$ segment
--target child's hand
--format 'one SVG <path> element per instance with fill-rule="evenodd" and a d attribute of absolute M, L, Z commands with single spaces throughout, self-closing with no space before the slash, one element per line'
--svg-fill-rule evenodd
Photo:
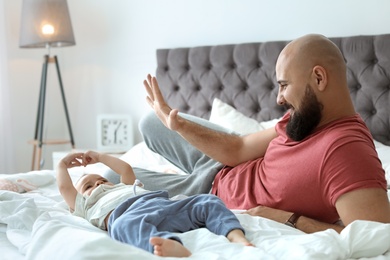
<path fill-rule="evenodd" d="M 84 152 L 83 161 L 84 166 L 89 165 L 87 164 L 92 164 L 100 162 L 99 156 L 100 158 L 100 153 L 92 151 L 87 151 L 85 154 Z"/>
<path fill-rule="evenodd" d="M 80 166 L 82 166 L 83 153 L 70 153 L 61 160 L 61 162 L 67 167 L 65 168 L 70 168 Z"/>

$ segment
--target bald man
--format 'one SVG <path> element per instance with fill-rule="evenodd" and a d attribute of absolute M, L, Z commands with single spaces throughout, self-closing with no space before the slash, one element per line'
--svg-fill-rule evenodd
<path fill-rule="evenodd" d="M 319 35 L 306 35 L 289 43 L 279 55 L 276 66 L 276 75 L 279 86 L 277 100 L 278 104 L 288 107 L 288 111 L 275 127 L 257 133 L 241 136 L 226 132 L 204 120 L 177 113 L 178 109 L 171 109 L 162 97 L 156 78 L 148 75 L 144 85 L 148 93 L 147 100 L 155 112 L 144 118 L 140 125 L 145 141 L 152 150 L 159 153 L 188 173 L 190 175 L 178 175 L 158 174 L 135 169 L 136 176 L 148 185 L 148 189 L 167 189 L 172 196 L 178 193 L 188 194 L 212 192 L 218 196 L 232 209 L 244 209 L 248 214 L 265 217 L 288 225 L 309 233 L 332 228 L 339 232 L 347 225 L 356 220 L 367 220 L 390 223 L 390 206 L 386 191 L 387 186 L 383 169 L 377 156 L 370 132 L 361 118 L 355 111 L 348 90 L 346 76 L 346 66 L 340 50 L 326 37 Z"/>

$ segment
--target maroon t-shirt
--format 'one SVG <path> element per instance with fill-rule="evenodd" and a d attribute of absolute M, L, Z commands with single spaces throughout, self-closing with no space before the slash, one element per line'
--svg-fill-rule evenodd
<path fill-rule="evenodd" d="M 379 160 L 369 131 L 360 116 L 356 115 L 337 120 L 322 126 L 304 140 L 297 142 L 287 137 L 285 129 L 290 116 L 288 112 L 275 127 L 278 136 L 271 141 L 264 157 L 251 161 L 245 162 L 235 167 L 225 167 L 217 175 L 214 182 L 212 192 L 222 199 L 230 209 L 248 209 L 260 205 L 298 213 L 328 223 L 335 223 L 339 218 L 335 205 L 337 199 L 343 194 L 356 189 L 367 188 L 381 188 L 386 190 L 387 186 L 384 171 Z"/>

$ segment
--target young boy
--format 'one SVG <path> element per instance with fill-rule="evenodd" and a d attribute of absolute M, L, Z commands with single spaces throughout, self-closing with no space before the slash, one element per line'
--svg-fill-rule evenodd
<path fill-rule="evenodd" d="M 169 200 L 167 191 L 148 191 L 137 186 L 135 177 L 132 167 L 121 159 L 92 151 L 84 153 L 71 153 L 61 160 L 57 168 L 57 181 L 60 192 L 73 214 L 85 218 L 94 225 L 108 232 L 113 239 L 139 247 L 160 256 L 186 257 L 191 255 L 190 251 L 182 245 L 181 239 L 172 232 L 177 232 L 181 233 L 195 229 L 205 227 L 216 234 L 225 236 L 232 242 L 241 243 L 248 246 L 253 246 L 245 237 L 243 229 L 235 215 L 226 207 L 220 199 L 213 195 L 207 194 L 197 195 L 178 200 Z M 98 174 L 87 174 L 82 176 L 74 186 L 68 172 L 68 168 L 93 164 L 99 162 L 103 163 L 120 175 L 121 183 L 114 185 Z"/>

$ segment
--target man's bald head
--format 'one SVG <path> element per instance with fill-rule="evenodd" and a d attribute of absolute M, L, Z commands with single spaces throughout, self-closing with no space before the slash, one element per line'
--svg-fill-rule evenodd
<path fill-rule="evenodd" d="M 329 72 L 337 72 L 337 75 L 343 72 L 345 76 L 346 68 L 345 62 L 341 52 L 335 44 L 323 35 L 315 34 L 310 34 L 299 38 L 289 43 L 282 51 L 279 56 L 278 63 L 284 62 L 286 66 L 291 66 L 296 68 L 299 70 L 310 71 L 314 66 L 318 65 L 324 67 Z"/>

